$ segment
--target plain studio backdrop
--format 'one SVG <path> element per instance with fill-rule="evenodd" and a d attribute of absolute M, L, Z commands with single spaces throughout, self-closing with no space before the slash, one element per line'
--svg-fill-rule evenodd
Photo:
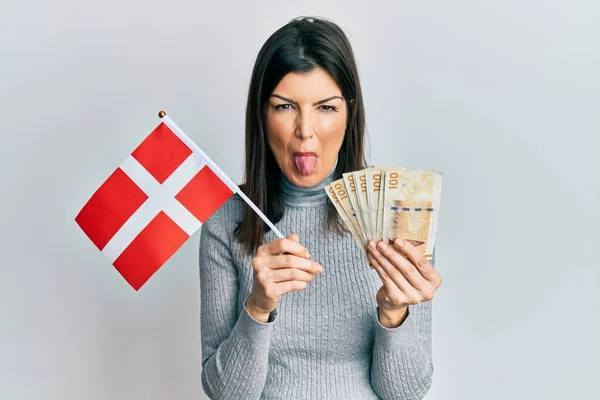
<path fill-rule="evenodd" d="M 600 399 L 600 271 L 596 250 L 599 246 L 600 3 L 593 0 L 424 1 L 380 2 L 236 2 L 108 0 L 100 2 L 3 0 L 0 4 L 1 207 L 0 212 L 0 399 L 145 399 L 202 399 L 199 313 L 198 232 L 136 293 L 74 223 L 75 215 L 96 189 L 159 122 L 157 112 L 163 109 L 236 183 L 242 180 L 245 101 L 253 62 L 267 36 L 292 18 L 302 15 L 326 16 L 342 26 L 355 49 L 367 113 L 369 163 L 380 165 L 392 164 L 444 172 L 444 186 L 437 243 L 437 266 L 444 281 L 433 302 L 434 381 L 427 400 Z"/>

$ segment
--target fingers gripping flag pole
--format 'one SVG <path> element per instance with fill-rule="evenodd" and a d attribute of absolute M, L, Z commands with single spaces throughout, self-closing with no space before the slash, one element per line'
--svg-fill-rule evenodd
<path fill-rule="evenodd" d="M 263 213 L 241 190 L 198 146 L 186 135 L 180 129 L 170 118 L 164 111 L 160 111 L 159 116 L 173 131 L 185 143 L 204 159 L 209 167 L 224 181 L 233 192 L 238 194 L 260 217 L 273 231 L 280 238 L 284 238 L 283 234 L 278 230 L 275 226 Z"/>
<path fill-rule="evenodd" d="M 162 110 L 158 116 L 163 120 L 119 166 L 96 191 L 75 217 L 75 221 L 130 285 L 137 291 L 153 275 L 214 212 L 236 193 L 251 207 L 280 238 L 285 237 L 240 189 Z"/>

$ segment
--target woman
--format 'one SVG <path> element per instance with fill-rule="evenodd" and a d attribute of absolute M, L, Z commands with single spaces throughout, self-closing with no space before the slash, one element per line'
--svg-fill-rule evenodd
<path fill-rule="evenodd" d="M 367 260 L 349 232 L 343 228 L 323 188 L 343 173 L 363 169 L 364 110 L 360 85 L 353 53 L 347 38 L 337 25 L 322 19 L 303 18 L 292 21 L 274 33 L 259 52 L 253 72 L 248 97 L 246 120 L 246 162 L 244 191 L 288 238 L 280 240 L 238 196 L 234 196 L 203 225 L 200 242 L 202 381 L 205 392 L 213 399 L 421 399 L 431 386 L 433 370 L 431 347 L 431 300 L 441 280 L 433 267 L 410 243 L 370 243 Z"/>

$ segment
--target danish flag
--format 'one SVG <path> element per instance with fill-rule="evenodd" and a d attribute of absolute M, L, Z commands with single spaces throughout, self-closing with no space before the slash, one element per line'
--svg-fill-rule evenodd
<path fill-rule="evenodd" d="M 75 221 L 98 249 L 109 258 L 110 262 L 128 283 L 137 291 L 201 226 L 214 212 L 240 189 L 163 113 L 161 122 L 117 168 L 93 194 L 77 215 Z"/>

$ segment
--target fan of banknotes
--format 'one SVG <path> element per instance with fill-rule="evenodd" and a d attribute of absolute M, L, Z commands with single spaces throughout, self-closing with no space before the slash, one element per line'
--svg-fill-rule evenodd
<path fill-rule="evenodd" d="M 343 221 L 366 255 L 369 240 L 383 240 L 389 243 L 396 238 L 400 238 L 411 243 L 424 254 L 427 259 L 432 259 L 438 218 L 442 185 L 442 173 L 420 170 L 408 170 L 404 167 L 373 167 L 342 174 L 342 178 L 333 182 L 324 188 Z"/>

